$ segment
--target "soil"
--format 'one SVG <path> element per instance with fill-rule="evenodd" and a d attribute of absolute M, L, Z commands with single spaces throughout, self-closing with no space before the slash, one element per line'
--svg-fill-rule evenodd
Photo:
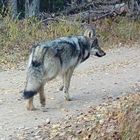
<path fill-rule="evenodd" d="M 123 96 L 129 95 L 135 92 L 137 85 L 140 85 L 140 45 L 133 45 L 135 46 L 119 47 L 106 50 L 106 56 L 99 58 L 92 56 L 86 61 L 79 66 L 75 71 L 71 81 L 70 94 L 72 101 L 65 101 L 63 97 L 63 93 L 57 90 L 59 89 L 61 83 L 61 79 L 58 78 L 46 84 L 45 88 L 46 102 L 46 107 L 41 109 L 38 96 L 37 94 L 34 99 L 34 104 L 37 110 L 33 111 L 27 111 L 25 106 L 27 102 L 23 99 L 22 94 L 25 85 L 26 77 L 26 68 L 20 68 L 15 70 L 3 71 L 0 72 L 0 140 L 11 140 L 22 139 L 21 132 L 25 132 L 27 130 L 32 134 L 32 130 L 41 125 L 45 122 L 48 122 L 49 125 L 54 123 L 63 121 L 66 116 L 70 116 L 78 114 L 82 112 L 86 112 L 89 108 L 100 104 L 114 100 Z"/>

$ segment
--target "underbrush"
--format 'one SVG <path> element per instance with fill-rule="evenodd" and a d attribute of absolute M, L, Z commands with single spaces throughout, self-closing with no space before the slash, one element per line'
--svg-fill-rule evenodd
<path fill-rule="evenodd" d="M 26 60 L 29 54 L 31 48 L 33 44 L 37 44 L 36 43 L 49 40 L 63 36 L 71 35 L 80 34 L 79 31 L 81 31 L 80 27 L 77 25 L 69 25 L 65 23 L 54 23 L 49 26 L 45 26 L 39 21 L 35 18 L 33 18 L 22 20 L 18 20 L 8 16 L 2 19 L 1 18 L 0 29 L 0 61 L 3 63 L 8 64 L 6 63 L 10 64 L 10 62 L 15 62 L 11 64 L 17 64 L 18 62 Z"/>
<path fill-rule="evenodd" d="M 63 36 L 81 34 L 82 30 L 80 26 L 78 25 L 69 25 L 65 23 L 58 23 L 56 22 L 48 26 L 43 25 L 40 21 L 35 18 L 33 18 L 21 20 L 20 21 L 10 17 L 8 16 L 2 19 L 1 18 L 0 29 L 0 62 L 7 65 L 7 67 L 11 67 L 11 65 L 17 65 L 19 62 L 24 61 L 26 60 L 30 52 L 32 45 L 37 43 L 49 40 Z"/>
<path fill-rule="evenodd" d="M 10 69 L 12 63 L 12 66 L 18 66 L 16 65 L 20 63 L 19 62 L 27 60 L 27 58 L 30 52 L 32 45 L 36 43 L 53 39 L 63 36 L 76 35 L 82 35 L 83 31 L 84 31 L 83 27 L 80 26 L 80 24 L 70 24 L 63 22 L 59 23 L 56 21 L 48 26 L 45 25 L 40 21 L 35 18 L 31 18 L 22 20 L 18 20 L 8 15 L 7 16 L 3 18 L 1 15 L 0 18 L 0 63 L 9 66 Z M 97 35 L 99 39 L 100 45 L 103 47 L 108 47 L 116 44 L 123 43 L 133 43 L 138 41 L 140 36 L 140 19 L 134 22 L 130 21 L 125 18 L 119 17 L 114 20 L 110 19 L 107 18 L 102 21 L 98 22 L 96 22 L 97 31 Z"/>
<path fill-rule="evenodd" d="M 140 136 L 140 103 L 139 101 L 140 93 L 135 93 L 133 94 L 122 98 L 117 101 L 112 102 L 112 103 L 100 105 L 100 112 L 98 109 L 100 118 L 96 117 L 100 120 L 97 121 L 98 123 L 99 128 L 97 129 L 99 133 L 94 133 L 96 132 L 92 131 L 92 136 L 95 136 L 104 140 L 139 140 Z M 95 128 L 92 130 L 96 130 L 96 128 Z M 102 121 L 101 120 L 104 120 L 104 122 Z M 100 130 L 98 129 L 100 128 Z"/>
<path fill-rule="evenodd" d="M 102 46 L 107 46 L 105 47 L 113 46 L 117 44 L 131 44 L 138 43 L 140 39 L 140 19 L 139 17 L 137 21 L 130 21 L 128 18 L 124 17 L 118 17 L 114 19 L 111 19 L 107 18 L 102 21 L 98 21 L 97 23 L 98 33 L 100 40 L 100 44 L 101 42 Z"/>

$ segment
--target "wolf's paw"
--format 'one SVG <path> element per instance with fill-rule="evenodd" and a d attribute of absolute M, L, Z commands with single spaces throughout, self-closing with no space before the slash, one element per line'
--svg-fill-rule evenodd
<path fill-rule="evenodd" d="M 71 101 L 71 98 L 68 96 L 64 96 L 65 100 L 70 101 Z"/>
<path fill-rule="evenodd" d="M 26 107 L 28 111 L 33 111 L 37 109 L 33 106 L 31 106 L 27 105 Z"/>
<path fill-rule="evenodd" d="M 41 107 L 45 107 L 45 102 L 43 102 L 42 104 L 41 102 Z"/>
<path fill-rule="evenodd" d="M 45 99 L 41 99 L 40 101 L 41 105 L 41 107 L 45 107 L 46 101 L 45 103 L 46 100 Z"/>
<path fill-rule="evenodd" d="M 63 85 L 59 87 L 59 91 L 63 91 L 64 86 Z"/>

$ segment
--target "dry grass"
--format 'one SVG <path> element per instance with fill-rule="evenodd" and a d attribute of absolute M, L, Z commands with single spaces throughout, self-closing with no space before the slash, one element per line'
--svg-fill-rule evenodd
<path fill-rule="evenodd" d="M 45 26 L 39 21 L 35 18 L 26 19 L 21 21 L 14 19 L 8 16 L 2 19 L 1 18 L 0 29 L 0 62 L 7 64 L 5 63 L 15 62 L 12 64 L 16 64 L 19 62 L 26 60 L 29 54 L 31 48 L 33 44 L 40 42 L 49 40 L 63 36 L 74 35 L 78 34 L 82 34 L 82 30 L 79 25 L 69 25 L 65 23 L 54 23 L 49 26 L 50 27 Z"/>
<path fill-rule="evenodd" d="M 98 33 L 100 40 L 101 45 L 104 46 L 108 47 L 117 44 L 124 44 L 135 43 L 139 41 L 140 39 L 140 18 L 136 21 L 131 21 L 127 18 L 123 17 L 117 17 L 117 18 L 113 20 L 108 18 L 103 21 L 101 21 L 97 23 Z"/>
<path fill-rule="evenodd" d="M 19 20 L 15 19 L 7 14 L 7 16 L 3 18 L 1 14 L 0 17 L 0 63 L 8 64 L 12 63 L 13 64 L 17 64 L 22 61 L 26 60 L 29 54 L 32 45 L 39 42 L 45 41 L 63 36 L 74 35 L 81 35 L 83 32 L 83 28 L 78 25 L 72 25 L 65 23 L 58 23 L 56 22 L 50 25 L 49 27 L 45 26 L 39 21 L 35 18 L 32 18 L 19 21 Z M 101 23 L 97 23 L 97 34 L 99 38 L 100 45 L 103 47 L 103 46 L 107 47 L 116 44 L 121 43 L 125 43 L 136 42 L 139 40 L 140 32 L 140 20 L 139 20 L 135 22 L 131 22 L 124 18 L 118 17 L 115 21 L 111 19 L 106 19 Z"/>

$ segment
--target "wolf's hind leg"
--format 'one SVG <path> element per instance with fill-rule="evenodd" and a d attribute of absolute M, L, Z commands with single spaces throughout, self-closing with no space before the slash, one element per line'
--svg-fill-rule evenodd
<path fill-rule="evenodd" d="M 71 68 L 65 73 L 64 77 L 63 81 L 64 79 L 64 89 L 63 87 L 64 98 L 69 101 L 71 100 L 69 96 L 69 88 L 71 79 L 74 69 L 75 68 Z"/>
<path fill-rule="evenodd" d="M 41 106 L 44 107 L 46 103 L 46 101 L 45 103 L 46 99 L 44 93 L 44 85 L 42 85 L 39 90 L 39 94 Z"/>
<path fill-rule="evenodd" d="M 35 108 L 33 104 L 33 97 L 29 98 L 27 101 L 27 105 L 26 106 L 27 110 L 31 110 L 29 111 L 34 110 L 35 110 Z"/>

